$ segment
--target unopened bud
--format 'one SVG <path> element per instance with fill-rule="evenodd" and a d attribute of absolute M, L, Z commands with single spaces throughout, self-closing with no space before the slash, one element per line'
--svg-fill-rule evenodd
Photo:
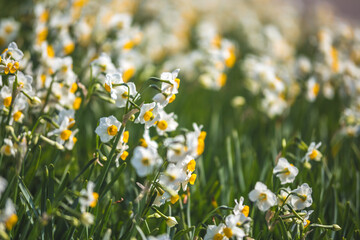
<path fill-rule="evenodd" d="M 42 103 L 40 98 L 36 96 L 35 96 L 31 98 L 31 104 L 36 105 L 38 105 Z"/>
<path fill-rule="evenodd" d="M 178 223 L 175 217 L 173 217 L 169 216 L 168 218 L 167 216 L 166 223 L 170 228 L 173 227 L 178 224 Z"/>
<path fill-rule="evenodd" d="M 340 231 L 341 229 L 341 227 L 339 225 L 335 224 L 331 225 L 333 226 L 333 231 Z"/>

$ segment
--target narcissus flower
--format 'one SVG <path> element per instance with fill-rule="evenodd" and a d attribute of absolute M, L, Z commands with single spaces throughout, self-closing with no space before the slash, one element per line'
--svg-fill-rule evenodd
<path fill-rule="evenodd" d="M 266 211 L 271 207 L 275 205 L 277 201 L 276 195 L 268 189 L 266 185 L 260 182 L 257 182 L 255 186 L 255 189 L 250 192 L 249 195 L 249 199 L 254 202 L 256 202 L 256 204 L 261 211 Z"/>
<path fill-rule="evenodd" d="M 18 220 L 18 216 L 17 218 L 15 207 L 11 199 L 7 199 L 5 206 L 5 208 L 2 212 L 0 216 L 0 221 L 4 223 L 6 228 L 9 230 L 11 230 Z"/>
<path fill-rule="evenodd" d="M 160 117 L 158 113 L 159 108 L 154 101 L 153 103 L 145 104 L 142 105 L 138 117 L 135 121 L 135 123 L 138 123 L 145 124 L 145 128 L 150 128 L 150 127 L 155 125 L 159 118 Z"/>
<path fill-rule="evenodd" d="M 95 133 L 100 137 L 101 141 L 105 143 L 111 140 L 117 133 L 118 132 L 121 125 L 121 123 L 113 116 L 109 116 L 111 117 L 106 117 L 100 118 L 99 126 L 96 128 Z"/>
<path fill-rule="evenodd" d="M 291 164 L 284 158 L 280 158 L 278 161 L 278 162 L 273 171 L 273 174 L 280 178 L 281 184 L 292 183 L 297 175 L 299 171 L 295 166 Z"/>
<path fill-rule="evenodd" d="M 16 150 L 15 146 L 14 146 L 12 141 L 10 139 L 6 138 L 5 140 L 4 138 L 4 144 L 1 148 L 1 153 L 6 155 L 7 156 L 15 156 L 16 152 Z"/>
<path fill-rule="evenodd" d="M 242 223 L 240 220 L 241 216 L 239 215 L 235 215 L 231 214 L 227 216 L 225 220 L 226 226 L 223 230 L 224 233 L 226 237 L 230 239 L 233 237 L 237 239 L 242 239 L 246 235 L 244 230 L 240 227 L 242 227 Z"/>
<path fill-rule="evenodd" d="M 290 201 L 292 206 L 297 210 L 301 210 L 307 207 L 311 206 L 312 202 L 313 202 L 311 194 L 312 192 L 312 190 L 307 183 L 304 183 L 296 189 L 292 191 L 296 195 L 292 195 Z"/>
<path fill-rule="evenodd" d="M 217 226 L 215 225 L 209 225 L 207 229 L 206 235 L 204 236 L 204 240 L 220 240 L 227 239 L 224 234 L 223 229 L 226 227 L 225 224 L 222 223 Z"/>
<path fill-rule="evenodd" d="M 92 207 L 92 208 L 96 206 L 98 200 L 99 194 L 93 191 L 95 186 L 95 185 L 93 182 L 89 181 L 86 189 L 82 189 L 80 192 L 81 197 L 79 198 L 79 202 L 81 206 L 81 211 L 84 213 L 87 207 Z"/>
<path fill-rule="evenodd" d="M 320 141 L 317 145 L 315 142 L 312 142 L 308 148 L 307 152 L 303 160 L 307 161 L 311 160 L 320 161 L 322 157 L 322 155 L 320 151 L 317 149 L 321 146 L 321 142 Z"/>
<path fill-rule="evenodd" d="M 157 150 L 152 148 L 146 148 L 139 146 L 134 149 L 133 156 L 131 160 L 131 163 L 133 167 L 134 167 L 136 171 L 138 176 L 143 177 L 147 175 L 152 173 L 155 167 L 157 167 L 161 165 L 163 161 L 157 152 Z"/>
<path fill-rule="evenodd" d="M 233 211 L 235 215 L 239 215 L 242 214 L 246 217 L 248 217 L 249 213 L 249 206 L 243 204 L 244 200 L 244 198 L 242 197 L 240 197 L 239 202 L 235 199 L 235 202 L 236 204 Z"/>

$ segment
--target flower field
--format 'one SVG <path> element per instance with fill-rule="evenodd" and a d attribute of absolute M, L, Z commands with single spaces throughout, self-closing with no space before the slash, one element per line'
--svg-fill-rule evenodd
<path fill-rule="evenodd" d="M 360 239 L 360 21 L 338 15 L 334 7 L 324 2 L 308 6 L 299 1 L 271 0 L 183 0 L 179 1 L 159 0 L 148 1 L 136 0 L 0 1 L 0 239 L 139 239 L 143 240 L 192 239 L 204 240 L 253 239 Z"/>

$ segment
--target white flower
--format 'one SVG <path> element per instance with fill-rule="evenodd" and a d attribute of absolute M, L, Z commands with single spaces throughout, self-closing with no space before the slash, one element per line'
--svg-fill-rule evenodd
<path fill-rule="evenodd" d="M 320 151 L 317 149 L 321 146 L 321 142 L 320 141 L 317 145 L 315 142 L 312 142 L 308 148 L 307 152 L 303 160 L 307 161 L 312 160 L 320 161 L 322 157 L 322 155 Z"/>
<path fill-rule="evenodd" d="M 160 135 L 164 135 L 165 132 L 170 132 L 176 130 L 178 124 L 175 120 L 176 115 L 173 113 L 168 114 L 163 110 L 161 109 L 159 112 L 159 117 L 156 126 L 157 133 Z"/>
<path fill-rule="evenodd" d="M 159 117 L 158 110 L 159 109 L 158 105 L 154 102 L 153 103 L 145 104 L 142 105 L 138 117 L 135 121 L 135 123 L 138 123 L 145 124 L 145 128 L 147 128 L 147 129 L 154 125 L 157 120 L 158 122 Z"/>
<path fill-rule="evenodd" d="M 295 166 L 291 164 L 284 158 L 280 158 L 278 162 L 273 171 L 273 174 L 280 178 L 281 184 L 292 183 L 297 175 L 299 171 Z"/>
<path fill-rule="evenodd" d="M 19 61 L 23 58 L 24 55 L 22 51 L 20 50 L 15 42 L 11 42 L 8 46 L 8 48 L 2 53 L 2 57 L 5 58 L 5 56 L 9 55 L 11 58 L 18 62 Z"/>
<path fill-rule="evenodd" d="M 92 64 L 92 67 L 93 75 L 96 77 L 99 73 L 104 72 L 108 73 L 117 71 L 116 70 L 116 69 L 110 58 L 107 54 L 103 53 L 102 53 L 99 58 L 95 59 L 91 64 Z"/>
<path fill-rule="evenodd" d="M 204 236 L 204 240 L 215 240 L 213 239 L 219 240 L 223 240 L 227 239 L 224 234 L 223 231 L 224 227 L 225 229 L 225 224 L 222 223 L 218 225 L 220 226 L 213 225 L 209 225 L 207 229 L 206 235 Z"/>
<path fill-rule="evenodd" d="M 106 74 L 106 77 L 104 85 L 105 90 L 110 93 L 112 99 L 117 99 L 117 95 L 116 93 L 115 86 L 113 87 L 114 84 L 119 84 L 123 83 L 123 81 L 121 73 L 109 73 L 111 74 Z"/>
<path fill-rule="evenodd" d="M 91 213 L 87 212 L 83 212 L 81 215 L 80 220 L 84 226 L 85 225 L 87 227 L 93 224 L 94 224 L 94 217 Z"/>
<path fill-rule="evenodd" d="M 131 82 L 130 82 L 126 84 L 128 85 L 126 86 L 119 86 L 115 88 L 115 90 L 116 98 L 112 98 L 115 99 L 116 99 L 115 104 L 118 108 L 122 108 L 125 107 L 129 97 L 134 97 L 137 93 L 135 84 Z"/>
<path fill-rule="evenodd" d="M 100 118 L 99 126 L 96 128 L 95 133 L 100 137 L 101 141 L 105 143 L 111 140 L 117 133 L 118 132 L 121 125 L 121 123 L 113 116 L 109 116 L 111 117 L 106 117 Z"/>
<path fill-rule="evenodd" d="M 81 206 L 81 211 L 84 212 L 85 212 L 86 208 L 89 207 L 95 207 L 97 203 L 98 197 L 99 197 L 98 193 L 97 193 L 93 191 L 95 186 L 95 185 L 93 182 L 89 181 L 87 185 L 87 188 L 80 191 L 80 195 L 79 202 Z"/>
<path fill-rule="evenodd" d="M 283 205 L 286 207 L 283 208 L 288 209 L 288 207 L 284 205 L 289 203 L 291 198 L 291 195 L 289 197 L 290 192 L 291 194 L 291 189 L 288 187 L 287 186 L 286 191 L 284 190 L 280 190 L 280 194 L 278 196 L 278 205 L 281 206 Z"/>
<path fill-rule="evenodd" d="M 138 176 L 143 177 L 147 175 L 152 173 L 155 167 L 159 166 L 162 164 L 162 160 L 158 154 L 156 149 L 150 148 L 146 148 L 139 146 L 134 149 L 133 156 L 131 160 L 131 163 L 133 167 L 134 167 L 136 171 Z"/>
<path fill-rule="evenodd" d="M 256 202 L 256 204 L 261 211 L 265 211 L 276 204 L 277 200 L 276 195 L 269 190 L 268 189 L 266 185 L 260 182 L 257 182 L 255 186 L 255 189 L 250 192 L 249 195 L 249 199 L 254 202 Z"/>
<path fill-rule="evenodd" d="M 143 137 L 144 138 L 140 139 L 140 145 L 145 148 L 150 148 L 157 149 L 158 147 L 158 143 L 157 145 L 156 141 L 151 140 L 151 138 L 149 134 L 149 129 L 147 129 L 145 128 L 144 132 Z"/>
<path fill-rule="evenodd" d="M 185 172 L 183 171 L 181 166 L 170 163 L 167 168 L 163 173 L 161 173 L 159 180 L 161 184 L 166 186 L 172 189 L 178 189 L 180 186 L 181 182 L 183 182 L 186 178 L 187 176 Z"/>
<path fill-rule="evenodd" d="M 243 229 L 239 227 L 242 223 L 240 221 L 240 215 L 236 215 L 230 214 L 231 215 L 227 216 L 225 220 L 226 226 L 223 230 L 224 233 L 226 237 L 230 239 L 230 238 L 234 237 L 237 239 L 243 239 L 241 238 L 245 237 L 245 233 Z"/>
<path fill-rule="evenodd" d="M 312 102 L 315 101 L 316 97 L 317 97 L 320 90 L 320 85 L 313 76 L 307 82 L 307 97 L 308 101 Z"/>
<path fill-rule="evenodd" d="M 233 211 L 235 215 L 239 215 L 242 214 L 246 217 L 248 217 L 249 213 L 249 206 L 243 204 L 244 200 L 244 198 L 242 197 L 240 197 L 239 202 L 235 199 L 235 202 L 236 204 Z"/>
<path fill-rule="evenodd" d="M 292 195 L 291 198 L 291 204 L 295 209 L 296 210 L 301 210 L 307 207 L 311 206 L 312 202 L 313 202 L 311 194 L 312 192 L 312 190 L 307 183 L 304 183 L 296 189 L 291 192 L 296 193 L 296 195 Z"/>
<path fill-rule="evenodd" d="M 70 121 L 74 121 L 66 117 L 65 117 L 63 121 L 61 123 L 58 129 L 56 129 L 48 133 L 48 136 L 57 135 L 57 137 L 56 141 L 60 144 L 62 145 L 63 144 L 71 138 L 72 138 L 72 142 L 74 140 L 73 138 L 77 131 L 74 134 L 73 131 L 69 129 L 69 125 L 70 127 L 71 125 Z M 71 145 L 72 144 L 68 145 L 70 147 Z M 76 143 L 76 140 L 75 141 Z"/>
<path fill-rule="evenodd" d="M 2 107 L 6 107 L 6 108 L 10 107 L 12 100 L 12 91 L 8 86 L 4 86 L 0 91 L 0 106 Z"/>
<path fill-rule="evenodd" d="M 153 98 L 153 101 L 158 102 L 161 107 L 165 107 L 168 103 L 170 103 L 174 101 L 178 92 L 179 84 L 180 84 L 180 80 L 177 76 L 180 70 L 181 69 L 177 69 L 172 72 L 173 73 L 167 72 L 162 73 L 160 79 L 163 80 L 171 82 L 169 83 L 162 82 L 161 87 L 161 93 L 156 94 Z"/>
<path fill-rule="evenodd" d="M 5 140 L 4 138 L 4 144 L 1 148 L 1 153 L 6 155 L 7 156 L 15 156 L 16 150 L 15 145 L 14 147 L 13 143 L 10 139 L 6 138 Z"/>
<path fill-rule="evenodd" d="M 5 208 L 1 213 L 0 217 L 0 221 L 4 223 L 6 228 L 9 230 L 11 230 L 18 220 L 18 216 L 17 218 L 15 207 L 11 199 L 7 199 L 5 206 Z"/>

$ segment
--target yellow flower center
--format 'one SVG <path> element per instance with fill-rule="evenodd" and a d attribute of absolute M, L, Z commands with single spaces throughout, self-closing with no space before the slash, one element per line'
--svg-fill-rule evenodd
<path fill-rule="evenodd" d="M 11 147 L 9 145 L 5 145 L 4 150 L 5 155 L 10 156 L 11 154 Z"/>
<path fill-rule="evenodd" d="M 48 34 L 48 30 L 49 29 L 45 28 L 39 32 L 37 36 L 37 42 L 40 43 L 44 42 L 46 39 Z"/>
<path fill-rule="evenodd" d="M 148 145 L 145 139 L 142 138 L 138 141 L 140 141 L 140 145 L 145 148 L 149 147 L 148 146 Z"/>
<path fill-rule="evenodd" d="M 198 141 L 197 154 L 200 155 L 204 152 L 205 145 L 204 140 L 199 138 Z"/>
<path fill-rule="evenodd" d="M 162 120 L 157 123 L 157 127 L 161 130 L 165 131 L 167 129 L 168 125 L 168 123 L 164 120 Z"/>
<path fill-rule="evenodd" d="M 73 139 L 74 145 L 76 143 L 78 139 L 75 137 L 73 137 Z"/>
<path fill-rule="evenodd" d="M 174 93 L 169 99 L 169 103 L 171 103 L 175 100 L 176 96 Z"/>
<path fill-rule="evenodd" d="M 45 86 L 46 79 L 46 75 L 44 74 L 43 73 L 40 77 L 42 85 L 43 86 Z"/>
<path fill-rule="evenodd" d="M 60 134 L 60 138 L 65 141 L 69 139 L 71 135 L 72 131 L 67 129 L 65 130 L 63 130 Z"/>
<path fill-rule="evenodd" d="M 201 131 L 201 132 L 198 138 L 204 140 L 205 140 L 207 133 L 205 131 Z"/>
<path fill-rule="evenodd" d="M 227 75 L 225 73 L 221 73 L 217 79 L 218 83 L 221 87 L 225 85 L 227 80 Z"/>
<path fill-rule="evenodd" d="M 15 214 L 13 214 L 6 220 L 5 225 L 8 230 L 11 230 L 16 223 L 17 223 L 18 219 L 17 215 Z"/>
<path fill-rule="evenodd" d="M 135 68 L 131 67 L 133 68 L 130 68 L 124 71 L 123 74 L 123 80 L 124 82 L 128 82 L 128 81 L 135 73 Z"/>
<path fill-rule="evenodd" d="M 189 182 L 191 185 L 194 185 L 195 181 L 197 177 L 197 175 L 196 174 L 192 174 L 190 177 Z"/>
<path fill-rule="evenodd" d="M 188 169 L 191 173 L 192 172 L 195 170 L 196 165 L 196 161 L 193 159 L 188 163 L 187 167 L 187 171 Z"/>
<path fill-rule="evenodd" d="M 176 78 L 175 81 L 177 84 L 177 88 L 179 88 L 180 84 L 180 79 L 178 78 Z"/>
<path fill-rule="evenodd" d="M 233 47 L 229 49 L 229 54 L 228 58 L 225 59 L 225 65 L 229 68 L 233 67 L 235 63 L 236 59 L 235 50 Z"/>
<path fill-rule="evenodd" d="M 320 89 L 320 85 L 317 83 L 315 83 L 312 89 L 313 94 L 316 96 L 318 95 Z"/>
<path fill-rule="evenodd" d="M 311 160 L 315 159 L 317 157 L 318 153 L 319 152 L 315 149 L 314 148 L 309 156 Z"/>
<path fill-rule="evenodd" d="M 150 164 L 150 160 L 147 158 L 143 158 L 141 161 L 144 166 L 149 166 Z"/>
<path fill-rule="evenodd" d="M 40 22 L 44 23 L 45 22 L 48 20 L 49 15 L 49 11 L 47 10 L 45 10 L 40 16 L 39 18 Z"/>
<path fill-rule="evenodd" d="M 5 107 L 10 107 L 12 101 L 12 97 L 10 96 L 5 98 L 4 97 L 3 103 Z"/>
<path fill-rule="evenodd" d="M 80 107 L 82 100 L 82 98 L 80 97 L 76 97 L 73 104 L 73 108 L 76 110 L 78 110 Z"/>
<path fill-rule="evenodd" d="M 147 121 L 155 119 L 154 118 L 153 114 L 151 110 L 150 110 L 146 112 L 145 113 L 143 117 L 144 120 Z"/>
<path fill-rule="evenodd" d="M 244 206 L 241 212 L 246 216 L 244 217 L 248 217 L 249 213 L 249 206 L 245 205 Z"/>
<path fill-rule="evenodd" d="M 118 128 L 114 125 L 112 125 L 107 128 L 107 133 L 112 136 L 115 136 L 118 130 Z"/>
<path fill-rule="evenodd" d="M 225 235 L 227 238 L 231 238 L 233 235 L 232 229 L 227 227 L 223 229 L 223 231 Z"/>
<path fill-rule="evenodd" d="M 99 196 L 99 194 L 95 192 L 92 193 L 92 194 L 94 198 L 94 199 L 90 204 L 89 206 L 93 208 L 96 206 Z"/>
<path fill-rule="evenodd" d="M 123 135 L 123 142 L 126 143 L 128 142 L 129 138 L 129 131 L 125 131 Z"/>
<path fill-rule="evenodd" d="M 213 238 L 213 240 L 222 240 L 223 238 L 225 236 L 219 233 L 216 233 Z"/>
<path fill-rule="evenodd" d="M 179 195 L 174 195 L 176 196 L 171 196 L 170 202 L 173 204 L 175 204 L 179 199 Z"/>
<path fill-rule="evenodd" d="M 77 83 L 73 83 L 70 89 L 71 94 L 72 93 L 75 93 L 77 91 L 78 87 Z"/>
<path fill-rule="evenodd" d="M 123 46 L 124 51 L 125 50 L 129 50 L 133 48 L 135 44 L 134 43 L 134 42 L 130 40 L 131 41 L 126 42 Z"/>
<path fill-rule="evenodd" d="M 63 52 L 64 50 L 65 55 L 69 55 L 70 54 L 74 51 L 75 47 L 75 44 L 72 42 L 68 44 L 63 47 Z"/>
<path fill-rule="evenodd" d="M 20 117 L 21 119 L 22 113 L 21 111 L 16 111 L 18 112 L 14 113 L 13 118 L 15 122 L 19 121 Z"/>
<path fill-rule="evenodd" d="M 48 45 L 47 48 L 47 54 L 49 58 L 53 58 L 55 56 L 55 52 L 52 46 L 50 45 Z"/>
<path fill-rule="evenodd" d="M 120 158 L 124 161 L 125 161 L 129 154 L 127 151 L 125 151 L 121 154 Z"/>
<path fill-rule="evenodd" d="M 333 46 L 331 49 L 332 64 L 331 69 L 332 67 L 333 72 L 338 72 L 339 70 L 339 63 L 338 52 Z"/>
<path fill-rule="evenodd" d="M 307 220 L 306 218 L 306 223 L 304 227 L 305 228 L 310 224 L 310 220 Z"/>
<path fill-rule="evenodd" d="M 111 87 L 106 83 L 105 82 L 105 86 L 104 86 L 106 91 L 110 93 L 111 91 Z"/>
<path fill-rule="evenodd" d="M 121 95 L 123 99 L 127 99 L 128 97 L 128 92 L 127 91 L 125 92 Z"/>
<path fill-rule="evenodd" d="M 262 192 L 259 196 L 259 200 L 262 201 L 266 201 L 267 199 L 267 194 L 263 193 Z"/>

